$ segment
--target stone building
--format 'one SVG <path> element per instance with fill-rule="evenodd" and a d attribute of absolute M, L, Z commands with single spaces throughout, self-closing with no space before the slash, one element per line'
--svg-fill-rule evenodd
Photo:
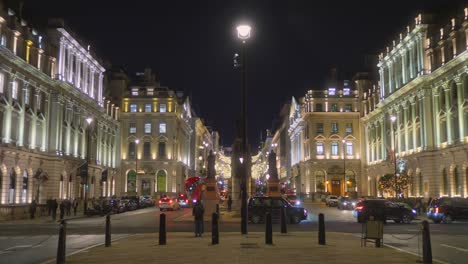
<path fill-rule="evenodd" d="M 204 124 L 202 120 L 195 115 L 192 109 L 190 99 L 181 92 L 175 91 L 161 85 L 149 68 L 130 78 L 123 71 L 116 71 L 111 74 L 109 91 L 110 97 L 120 102 L 122 112 L 120 117 L 122 130 L 121 137 L 121 188 L 119 192 L 123 195 L 147 195 L 156 197 L 162 194 L 173 194 L 185 191 L 185 179 L 191 176 L 204 174 L 208 154 L 213 148 L 213 138 L 219 138 L 218 134 L 212 134 Z"/>
<path fill-rule="evenodd" d="M 412 180 L 403 193 L 408 196 L 434 197 L 443 196 L 457 196 L 468 197 L 468 77 L 467 73 L 468 69 L 468 8 L 451 17 L 441 18 L 436 15 L 431 16 L 422 14 L 417 16 L 412 24 L 407 27 L 380 56 L 378 67 L 380 75 L 380 84 L 378 88 L 369 90 L 363 104 L 365 116 L 361 119 L 365 127 L 366 145 L 365 155 L 366 161 L 367 189 L 364 193 L 373 195 L 382 194 L 378 188 L 378 179 L 385 174 L 408 174 Z M 396 156 L 396 166 L 388 161 L 393 160 L 392 156 Z"/>
<path fill-rule="evenodd" d="M 104 69 L 89 47 L 67 28 L 61 20 L 50 21 L 48 27 L 42 30 L 29 26 L 25 20 L 17 17 L 14 10 L 5 7 L 0 3 L 0 125 L 1 129 L 0 162 L 0 207 L 9 208 L 1 211 L 13 210 L 35 199 L 44 204 L 47 198 L 67 199 L 84 197 L 85 181 L 88 177 L 88 197 L 109 196 L 115 194 L 115 185 L 117 181 L 119 160 L 117 155 L 119 136 L 118 109 L 112 109 L 102 96 L 104 87 L 102 78 Z M 86 164 L 89 159 L 88 171 L 79 168 Z M 91 121 L 89 126 L 85 119 Z"/>

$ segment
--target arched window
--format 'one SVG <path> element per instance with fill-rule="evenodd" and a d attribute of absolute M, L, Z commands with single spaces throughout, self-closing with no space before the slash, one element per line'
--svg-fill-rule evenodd
<path fill-rule="evenodd" d="M 9 191 L 8 202 L 9 203 L 11 204 L 15 202 L 16 188 L 16 178 L 17 176 L 14 168 L 11 168 L 10 175 Z"/>
<path fill-rule="evenodd" d="M 443 191 L 443 195 L 448 195 L 449 191 L 449 183 L 448 179 L 447 170 L 444 168 L 442 172 L 442 183 Z"/>
<path fill-rule="evenodd" d="M 126 192 L 129 193 L 135 193 L 136 191 L 136 171 L 134 170 L 129 170 L 127 174 L 127 185 Z"/>
<path fill-rule="evenodd" d="M 73 195 L 72 196 L 73 188 L 73 178 L 71 172 L 68 179 L 68 197 L 71 199 Z"/>
<path fill-rule="evenodd" d="M 21 202 L 22 203 L 27 203 L 28 189 L 28 179 L 29 179 L 27 170 L 25 169 L 23 173 L 22 184 Z"/>
<path fill-rule="evenodd" d="M 455 167 L 453 173 L 453 182 L 455 186 L 455 195 L 460 195 L 462 187 L 461 178 L 458 171 L 457 167 Z"/>
<path fill-rule="evenodd" d="M 157 173 L 157 192 L 164 193 L 162 192 L 166 192 L 166 172 L 163 170 L 159 170 Z"/>
<path fill-rule="evenodd" d="M 60 176 L 59 189 L 59 198 L 62 199 L 63 197 L 63 186 L 64 182 L 63 175 Z"/>

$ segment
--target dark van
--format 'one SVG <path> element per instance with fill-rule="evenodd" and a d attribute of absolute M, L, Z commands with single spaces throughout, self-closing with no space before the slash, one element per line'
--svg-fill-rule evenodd
<path fill-rule="evenodd" d="M 299 207 L 295 207 L 291 205 L 288 201 L 281 197 L 253 197 L 249 199 L 248 206 L 248 220 L 255 224 L 264 222 L 266 213 L 269 212 L 272 216 L 272 221 L 279 221 L 281 211 L 281 207 L 285 207 L 286 217 L 287 221 L 294 224 L 300 223 L 300 221 L 307 219 L 307 210 L 303 208 Z"/>
<path fill-rule="evenodd" d="M 414 220 L 416 211 L 402 204 L 395 203 L 387 200 L 381 199 L 368 199 L 360 202 L 356 204 L 355 210 L 353 211 L 353 215 L 357 220 L 358 223 L 363 223 L 370 219 L 368 217 L 373 216 L 377 220 L 384 221 L 388 220 L 392 220 L 396 223 L 411 223 L 412 220 Z"/>
<path fill-rule="evenodd" d="M 446 223 L 450 223 L 455 220 L 468 219 L 468 198 L 454 197 L 453 198 L 447 197 L 440 197 L 442 198 L 433 199 L 430 204 L 428 210 L 427 214 L 428 218 L 432 220 L 434 223 L 438 223 L 442 222 Z"/>

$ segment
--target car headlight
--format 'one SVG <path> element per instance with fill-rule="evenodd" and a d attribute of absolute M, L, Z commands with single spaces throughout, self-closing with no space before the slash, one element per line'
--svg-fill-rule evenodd
<path fill-rule="evenodd" d="M 300 205 L 300 201 L 296 201 L 295 204 L 296 205 Z"/>
<path fill-rule="evenodd" d="M 412 209 L 413 214 L 416 214 L 417 213 L 416 210 Z"/>
<path fill-rule="evenodd" d="M 347 203 L 347 202 L 343 202 L 343 203 L 346 207 Z"/>
<path fill-rule="evenodd" d="M 352 206 L 355 206 L 357 204 L 354 202 L 352 202 Z"/>

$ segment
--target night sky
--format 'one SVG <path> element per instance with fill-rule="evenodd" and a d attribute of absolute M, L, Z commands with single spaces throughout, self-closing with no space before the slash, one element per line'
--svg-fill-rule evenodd
<path fill-rule="evenodd" d="M 343 78 L 351 79 L 353 73 L 366 70 L 365 56 L 378 54 L 398 36 L 420 11 L 437 10 L 462 13 L 466 1 L 449 0 L 345 1 L 226 1 L 222 0 L 204 1 L 174 1 L 138 0 L 128 1 L 106 0 L 25 0 L 23 16 L 26 20 L 41 21 L 48 17 L 63 17 L 67 25 L 95 50 L 99 56 L 115 65 L 125 65 L 130 74 L 151 66 L 163 85 L 175 90 L 182 90 L 191 97 L 195 111 L 212 128 L 219 131 L 224 145 L 230 145 L 236 134 L 236 121 L 240 116 L 240 72 L 232 67 L 232 55 L 239 51 L 239 42 L 236 37 L 235 27 L 241 20 L 251 23 L 253 30 L 247 53 L 247 84 L 249 92 L 248 118 L 250 143 L 255 146 L 259 141 L 260 133 L 272 127 L 277 121 L 281 106 L 293 96 L 302 97 L 308 89 L 321 89 L 331 67 L 337 67 Z"/>

